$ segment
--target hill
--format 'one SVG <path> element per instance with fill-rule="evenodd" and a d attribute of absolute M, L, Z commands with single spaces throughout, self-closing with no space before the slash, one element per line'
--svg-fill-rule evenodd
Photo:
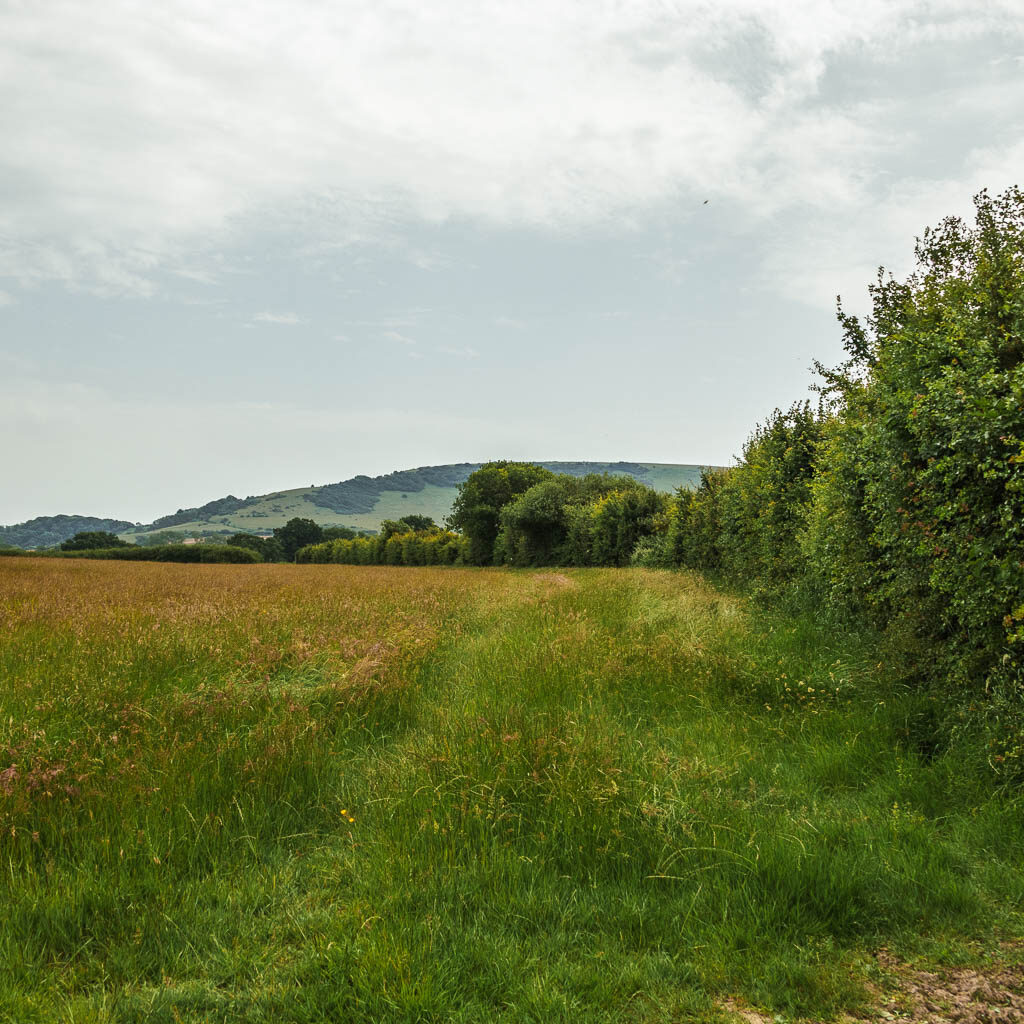
<path fill-rule="evenodd" d="M 83 530 L 111 530 L 129 541 L 139 541 L 168 529 L 196 536 L 225 537 L 239 532 L 266 534 L 295 517 L 309 518 L 326 526 L 344 526 L 375 532 L 383 519 L 396 519 L 409 514 L 427 515 L 440 523 L 450 511 L 459 486 L 481 463 L 458 463 L 397 471 L 376 477 L 360 475 L 337 483 L 278 491 L 242 499 L 230 494 L 197 507 L 179 509 L 142 526 L 125 521 L 76 516 L 41 517 L 16 526 L 0 527 L 0 544 L 28 548 L 53 546 Z M 631 475 L 658 491 L 669 493 L 680 487 L 696 487 L 702 466 L 693 465 L 626 462 L 541 462 L 552 471 L 580 476 L 593 472 Z"/>
<path fill-rule="evenodd" d="M 375 477 L 360 475 L 338 483 L 285 490 L 243 499 L 230 495 L 194 509 L 183 509 L 123 535 L 129 540 L 167 528 L 209 536 L 228 535 L 238 532 L 267 533 L 295 517 L 310 518 L 326 526 L 344 525 L 361 530 L 377 531 L 382 520 L 413 514 L 428 515 L 439 523 L 448 515 L 460 485 L 481 463 L 460 463 L 409 469 Z M 666 494 L 680 487 L 696 487 L 702 467 L 693 465 L 622 462 L 541 462 L 552 471 L 581 476 L 590 473 L 627 474 Z"/>
<path fill-rule="evenodd" d="M 10 526 L 0 526 L 0 547 L 39 548 L 54 546 L 82 531 L 107 531 L 113 533 L 121 533 L 129 529 L 134 529 L 134 524 L 123 520 L 71 515 L 38 517 L 23 523 Z"/>

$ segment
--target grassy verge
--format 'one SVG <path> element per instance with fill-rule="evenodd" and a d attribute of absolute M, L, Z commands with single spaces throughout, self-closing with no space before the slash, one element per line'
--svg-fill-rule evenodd
<path fill-rule="evenodd" d="M 963 752 L 938 753 L 927 744 L 928 701 L 890 687 L 868 644 L 809 619 L 766 616 L 686 575 L 608 570 L 544 573 L 275 566 L 170 566 L 9 559 L 0 564 L 0 854 L 4 868 L 0 928 L 0 1018 L 21 1021 L 667 1021 L 714 1018 L 732 996 L 790 1018 L 855 1010 L 863 1004 L 868 951 L 884 945 L 907 954 L 962 959 L 1022 933 L 1021 803 L 962 770 Z"/>

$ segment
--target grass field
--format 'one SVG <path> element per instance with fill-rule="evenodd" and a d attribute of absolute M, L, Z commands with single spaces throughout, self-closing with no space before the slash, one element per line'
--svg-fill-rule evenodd
<path fill-rule="evenodd" d="M 891 687 L 868 642 L 823 621 L 771 616 L 688 575 L 615 569 L 563 573 L 302 566 L 189 566 L 5 558 L 0 566 L 0 1021 L 658 1022 L 727 1019 L 726 1005 L 755 1005 L 786 1020 L 863 1011 L 879 978 L 873 950 L 946 962 L 981 958 L 1023 934 L 1022 803 L 964 767 L 957 752 L 938 753 L 917 741 L 929 702 Z"/>

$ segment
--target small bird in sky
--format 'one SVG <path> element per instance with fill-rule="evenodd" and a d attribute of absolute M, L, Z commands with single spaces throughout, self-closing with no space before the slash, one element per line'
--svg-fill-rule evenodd
<path fill-rule="evenodd" d="M 707 205 L 709 201 L 707 199 L 703 201 L 703 205 Z"/>

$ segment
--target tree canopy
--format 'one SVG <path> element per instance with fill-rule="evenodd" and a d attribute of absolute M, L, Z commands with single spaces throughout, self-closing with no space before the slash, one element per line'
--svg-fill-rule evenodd
<path fill-rule="evenodd" d="M 122 540 L 115 534 L 108 531 L 80 531 L 71 538 L 61 543 L 60 548 L 65 551 L 74 551 L 96 549 L 106 549 L 120 547 L 129 547 L 128 543 Z"/>
<path fill-rule="evenodd" d="M 311 519 L 296 517 L 288 521 L 284 526 L 274 529 L 273 533 L 275 538 L 281 546 L 285 560 L 293 561 L 298 550 L 307 545 L 320 543 L 323 539 L 323 531 L 321 526 Z"/>
<path fill-rule="evenodd" d="M 494 549 L 500 526 L 499 516 L 503 507 L 535 485 L 554 476 L 550 471 L 534 464 L 501 460 L 488 463 L 474 472 L 461 485 L 447 521 L 448 527 L 462 532 L 469 539 L 469 562 L 478 565 L 492 564 L 494 558 Z"/>

